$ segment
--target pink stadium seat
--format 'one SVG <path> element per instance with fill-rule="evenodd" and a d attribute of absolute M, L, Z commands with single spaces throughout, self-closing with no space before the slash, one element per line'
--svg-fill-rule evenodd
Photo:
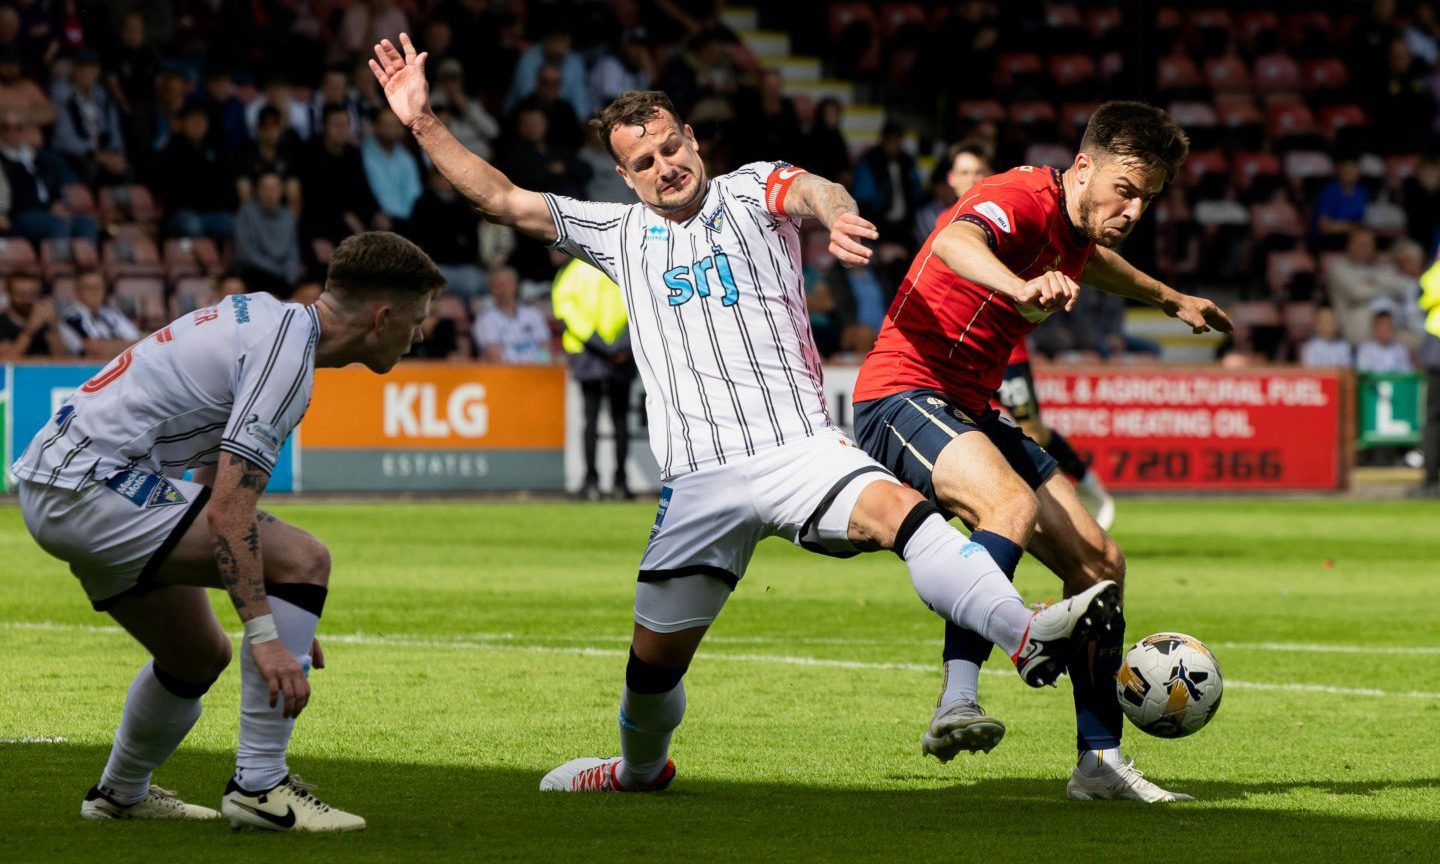
<path fill-rule="evenodd" d="M 997 60 L 997 81 L 1004 87 L 1008 87 L 1041 77 L 1043 73 L 1043 65 L 1039 55 L 1032 52 L 1014 52 L 1000 55 Z"/>
<path fill-rule="evenodd" d="M 1027 147 L 1023 158 L 1025 164 L 1037 166 L 1049 166 L 1062 169 L 1068 168 L 1073 161 L 1074 154 L 1071 148 L 1059 144 L 1037 143 Z"/>
<path fill-rule="evenodd" d="M 111 278 L 126 276 L 157 278 L 164 273 L 159 252 L 153 240 L 135 225 L 117 226 L 117 235 L 105 243 L 102 250 L 101 262 L 104 269 Z"/>
<path fill-rule="evenodd" d="M 18 272 L 39 274 L 40 268 L 35 249 L 28 239 L 21 237 L 6 237 L 0 239 L 0 274 L 6 274 Z"/>
<path fill-rule="evenodd" d="M 116 305 L 144 329 L 149 330 L 163 326 L 168 318 L 164 282 L 159 278 L 135 276 L 125 276 L 115 280 L 113 291 Z"/>
<path fill-rule="evenodd" d="M 74 275 L 78 269 L 92 268 L 99 266 L 99 257 L 95 246 L 88 240 L 81 238 L 69 238 L 65 239 L 49 239 L 42 241 L 40 249 L 40 260 L 45 278 L 50 279 L 63 275 Z"/>
<path fill-rule="evenodd" d="M 1252 206 L 1250 212 L 1252 236 L 1258 239 L 1270 237 L 1300 238 L 1304 233 L 1304 225 L 1296 208 L 1286 200 L 1276 200 Z"/>
<path fill-rule="evenodd" d="M 1302 89 L 1302 76 L 1299 64 L 1286 54 L 1274 53 L 1257 58 L 1255 62 L 1254 78 L 1256 90 L 1262 94 L 1287 93 L 1299 93 Z"/>
<path fill-rule="evenodd" d="M 1123 13 L 1119 8 L 1111 6 L 1094 6 L 1085 11 L 1086 24 L 1093 37 L 1100 39 L 1120 28 L 1123 22 Z"/>
<path fill-rule="evenodd" d="M 1340 58 L 1330 57 L 1306 61 L 1304 69 L 1304 83 L 1307 90 L 1317 92 L 1337 90 L 1345 86 L 1349 78 L 1348 70 Z"/>
<path fill-rule="evenodd" d="M 1089 55 L 1076 53 L 1052 55 L 1048 63 L 1049 75 L 1056 85 L 1063 89 L 1070 90 L 1092 83 L 1096 76 L 1096 67 L 1094 61 Z"/>
<path fill-rule="evenodd" d="M 1222 8 L 1202 8 L 1191 10 L 1187 16 L 1187 20 L 1190 27 L 1199 30 L 1213 29 L 1218 30 L 1227 30 L 1232 29 L 1232 20 L 1229 12 Z"/>
<path fill-rule="evenodd" d="M 1182 92 L 1199 88 L 1202 82 L 1200 74 L 1193 61 L 1187 55 L 1176 53 L 1163 56 L 1157 61 L 1157 71 L 1156 90 L 1163 96 L 1168 93 Z"/>
<path fill-rule="evenodd" d="M 1262 34 L 1278 32 L 1280 25 L 1279 16 L 1273 11 L 1266 9 L 1251 9 L 1239 13 L 1236 17 L 1235 28 L 1248 47 L 1252 45 Z"/>
<path fill-rule="evenodd" d="M 1229 177 L 1230 171 L 1230 164 L 1224 153 L 1217 150 L 1192 151 L 1183 166 L 1181 175 L 1186 185 L 1194 186 L 1199 184 L 1208 177 L 1215 176 Z"/>
<path fill-rule="evenodd" d="M 1099 106 L 1099 102 L 1071 102 L 1061 105 L 1059 110 L 1061 126 L 1078 133 L 1083 131 L 1088 124 L 1090 118 Z"/>
<path fill-rule="evenodd" d="M 175 283 L 175 289 L 170 301 L 170 316 L 176 318 L 212 304 L 216 301 L 214 287 L 211 278 L 200 276 L 188 276 L 180 279 Z"/>
<path fill-rule="evenodd" d="M 1313 114 L 1304 103 L 1277 103 L 1269 106 L 1267 110 L 1267 126 L 1270 135 L 1278 141 L 1288 137 L 1309 135 L 1316 133 L 1316 126 Z"/>
<path fill-rule="evenodd" d="M 1003 121 L 1005 117 L 1005 109 L 998 100 L 964 100 L 957 103 L 956 110 L 957 117 L 973 122 L 989 121 L 998 123 Z"/>
<path fill-rule="evenodd" d="M 1414 175 L 1420 161 L 1420 157 L 1418 153 L 1395 154 L 1385 158 L 1386 168 L 1387 185 L 1394 190 L 1402 189 L 1405 180 Z"/>
<path fill-rule="evenodd" d="M 101 189 L 98 206 L 98 214 L 102 222 L 109 224 L 124 222 L 139 222 L 152 223 L 159 220 L 161 213 L 149 189 L 139 184 L 105 187 Z"/>
<path fill-rule="evenodd" d="M 89 188 L 83 184 L 77 183 L 65 184 L 63 195 L 65 204 L 72 214 L 90 216 L 96 215 L 97 210 L 95 200 Z"/>
<path fill-rule="evenodd" d="M 927 22 L 926 10 L 922 4 L 913 2 L 887 2 L 879 9 L 879 28 L 882 38 L 888 41 L 903 29 L 909 26 L 925 27 Z"/>

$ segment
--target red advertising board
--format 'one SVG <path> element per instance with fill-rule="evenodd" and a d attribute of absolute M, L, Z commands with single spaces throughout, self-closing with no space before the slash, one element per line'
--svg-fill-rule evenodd
<path fill-rule="evenodd" d="M 1045 424 L 1064 434 L 1082 455 L 1087 455 L 1107 486 L 1116 489 L 1329 490 L 1345 487 L 1351 434 L 1351 375 L 1340 371 L 1269 369 L 1242 370 L 1157 368 L 1129 370 L 1106 367 L 1040 367 L 1035 372 L 1037 394 Z"/>

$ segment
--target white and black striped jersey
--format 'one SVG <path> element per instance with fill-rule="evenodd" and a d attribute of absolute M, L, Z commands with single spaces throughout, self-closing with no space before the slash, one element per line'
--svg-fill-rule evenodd
<path fill-rule="evenodd" d="M 554 246 L 601 269 L 624 289 L 633 349 L 645 387 L 652 447 L 664 480 L 709 466 L 728 463 L 833 426 L 823 397 L 820 359 L 810 330 L 801 266 L 798 220 L 784 214 L 784 195 L 801 170 L 783 163 L 757 162 L 710 180 L 700 212 L 685 222 L 671 222 L 640 204 L 595 203 L 546 194 L 558 235 Z"/>
<path fill-rule="evenodd" d="M 307 410 L 313 386 L 316 343 L 320 334 L 320 323 L 313 308 L 281 302 L 267 293 L 232 296 L 181 318 L 130 347 L 72 395 L 37 434 L 12 468 L 17 476 L 32 482 L 78 490 L 132 468 L 178 477 L 189 468 L 216 463 L 221 450 L 235 453 L 271 471 L 284 441 Z"/>

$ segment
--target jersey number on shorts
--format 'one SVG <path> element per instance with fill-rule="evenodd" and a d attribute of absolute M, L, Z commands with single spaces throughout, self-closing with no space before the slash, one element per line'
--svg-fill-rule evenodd
<path fill-rule="evenodd" d="M 718 277 L 723 290 L 722 305 L 728 307 L 738 303 L 738 290 L 727 256 L 717 245 L 712 254 L 687 266 L 678 266 L 666 271 L 662 276 L 669 291 L 668 301 L 671 306 L 682 305 L 698 294 L 702 298 L 710 297 L 710 273 L 712 269 Z"/>

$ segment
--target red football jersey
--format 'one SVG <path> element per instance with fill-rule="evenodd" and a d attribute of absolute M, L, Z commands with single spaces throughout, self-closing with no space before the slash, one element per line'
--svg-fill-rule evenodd
<path fill-rule="evenodd" d="M 1027 281 L 1055 269 L 1077 280 L 1096 247 L 1078 233 L 1069 220 L 1060 172 L 1050 167 L 1022 166 L 980 181 L 937 222 L 937 226 L 918 253 L 896 295 L 874 347 L 860 369 L 853 398 L 858 403 L 912 389 L 935 389 L 977 412 L 989 404 L 1013 352 L 1048 313 L 1032 307 L 1022 311 L 1010 296 L 956 276 L 931 249 L 940 230 L 957 220 L 969 221 L 981 227 L 993 252 L 1014 274 Z"/>

